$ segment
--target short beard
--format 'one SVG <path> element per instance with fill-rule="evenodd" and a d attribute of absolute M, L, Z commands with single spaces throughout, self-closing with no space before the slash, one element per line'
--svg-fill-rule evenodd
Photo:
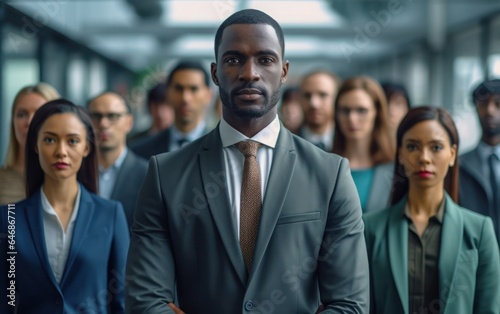
<path fill-rule="evenodd" d="M 276 90 L 273 93 L 269 99 L 267 93 L 263 93 L 264 101 L 264 106 L 258 109 L 238 108 L 233 106 L 236 95 L 234 92 L 230 93 L 225 90 L 219 86 L 219 93 L 223 106 L 227 108 L 237 116 L 241 118 L 259 118 L 263 116 L 273 109 L 277 104 L 280 98 L 281 85 L 280 84 Z"/>
<path fill-rule="evenodd" d="M 499 136 L 500 134 L 500 127 L 495 127 L 497 128 L 483 128 L 484 135 L 486 135 L 488 137 L 492 137 Z"/>

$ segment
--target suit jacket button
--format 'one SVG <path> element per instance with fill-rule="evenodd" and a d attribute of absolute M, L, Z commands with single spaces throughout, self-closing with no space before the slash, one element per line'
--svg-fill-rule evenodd
<path fill-rule="evenodd" d="M 250 311 L 254 309 L 255 305 L 253 301 L 251 300 L 249 300 L 245 302 L 244 305 L 245 309 L 248 311 Z"/>

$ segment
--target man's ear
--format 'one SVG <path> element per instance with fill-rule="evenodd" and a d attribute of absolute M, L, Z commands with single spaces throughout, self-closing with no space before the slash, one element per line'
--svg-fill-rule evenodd
<path fill-rule="evenodd" d="M 281 79 L 281 84 L 284 84 L 286 82 L 289 68 L 289 61 L 287 60 L 283 63 Z"/>
<path fill-rule="evenodd" d="M 215 63 L 211 63 L 211 73 L 212 81 L 213 81 L 215 85 L 219 86 L 219 83 L 217 75 L 217 64 Z"/>

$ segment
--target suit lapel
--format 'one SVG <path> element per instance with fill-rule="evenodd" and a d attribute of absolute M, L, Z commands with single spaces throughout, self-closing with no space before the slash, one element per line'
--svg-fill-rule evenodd
<path fill-rule="evenodd" d="M 25 214 L 27 219 L 31 236 L 38 255 L 40 261 L 43 268 L 47 274 L 51 281 L 53 285 L 59 289 L 59 285 L 55 279 L 52 269 L 48 260 L 48 256 L 45 241 L 45 236 L 43 224 L 41 196 L 40 189 L 30 197 L 30 202 L 26 206 Z"/>
<path fill-rule="evenodd" d="M 282 209 L 289 187 L 294 170 L 296 159 L 296 155 L 291 133 L 285 129 L 283 125 L 281 125 L 276 147 L 273 153 L 273 161 L 263 202 L 261 215 L 256 243 L 256 245 L 250 277 L 251 278 L 253 273 L 258 269 L 264 255 Z"/>
<path fill-rule="evenodd" d="M 210 211 L 227 253 L 237 274 L 244 286 L 246 286 L 247 276 L 244 262 L 231 215 L 231 207 L 229 201 L 229 197 L 227 193 L 227 182 L 225 182 L 225 187 L 217 195 L 210 197 L 206 197 L 208 201 Z M 218 127 L 208 134 L 204 142 L 203 150 L 200 155 L 200 165 L 203 187 L 210 186 L 214 180 L 213 176 L 222 173 L 224 174 L 224 182 L 225 180 L 225 174 L 223 150 L 222 144 L 219 133 L 219 127 Z"/>
<path fill-rule="evenodd" d="M 402 307 L 404 308 L 404 313 L 409 313 L 408 284 L 408 223 L 403 214 L 406 202 L 406 198 L 405 198 L 391 209 L 388 226 L 389 258 L 393 276 L 400 299 Z"/>
<path fill-rule="evenodd" d="M 446 194 L 445 198 L 446 204 L 442 230 L 439 263 L 440 298 L 444 307 L 441 312 L 446 313 L 446 305 L 453 301 L 450 298 L 450 296 L 457 296 L 457 294 L 450 291 L 455 288 L 454 284 L 455 272 L 457 267 L 457 263 L 463 238 L 463 218 L 459 208 L 454 204 L 449 196 Z"/>
<path fill-rule="evenodd" d="M 134 162 L 134 158 L 131 151 L 129 150 L 118 173 L 113 189 L 110 199 L 118 199 L 118 195 L 120 191 L 123 193 L 123 191 L 127 191 L 127 182 L 126 175 L 130 168 L 133 167 Z"/>
<path fill-rule="evenodd" d="M 486 183 L 486 178 L 482 175 L 483 171 L 482 170 L 481 157 L 477 148 L 475 150 L 465 156 L 461 160 L 461 167 L 478 182 L 481 187 L 485 192 L 491 200 L 491 190 L 487 181 Z"/>
<path fill-rule="evenodd" d="M 80 249 L 83 240 L 87 234 L 88 229 L 90 225 L 93 214 L 94 208 L 94 204 L 91 197 L 89 192 L 80 184 L 79 188 L 81 190 L 79 210 L 76 218 L 73 233 L 71 244 L 63 274 L 60 284 L 62 288 L 68 275 L 71 271 L 72 265 Z"/>

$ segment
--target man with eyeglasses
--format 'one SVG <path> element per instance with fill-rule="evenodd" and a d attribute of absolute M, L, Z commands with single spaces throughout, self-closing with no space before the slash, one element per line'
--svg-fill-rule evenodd
<path fill-rule="evenodd" d="M 124 98 L 119 94 L 112 92 L 104 92 L 91 100 L 88 104 L 88 110 L 93 124 L 96 131 L 96 141 L 98 149 L 99 177 L 99 193 L 102 197 L 116 200 L 121 202 L 124 208 L 129 226 L 133 223 L 133 214 L 139 189 L 147 170 L 147 161 L 141 158 L 128 149 L 126 145 L 126 138 L 133 125 L 133 118 L 127 105 Z"/>
<path fill-rule="evenodd" d="M 498 240 L 500 241 L 500 78 L 483 82 L 472 92 L 472 100 L 475 106 L 482 129 L 482 136 L 481 140 L 476 148 L 460 157 L 459 202 L 461 206 L 492 218 Z"/>
<path fill-rule="evenodd" d="M 174 124 L 170 127 L 150 137 L 137 141 L 130 145 L 131 150 L 143 158 L 148 159 L 152 156 L 176 150 L 192 142 L 207 133 L 207 124 L 205 120 L 206 110 L 212 98 L 212 91 L 209 84 L 210 77 L 204 66 L 200 63 L 195 61 L 184 60 L 177 63 L 170 72 L 167 82 L 167 101 L 173 108 L 175 113 Z"/>

